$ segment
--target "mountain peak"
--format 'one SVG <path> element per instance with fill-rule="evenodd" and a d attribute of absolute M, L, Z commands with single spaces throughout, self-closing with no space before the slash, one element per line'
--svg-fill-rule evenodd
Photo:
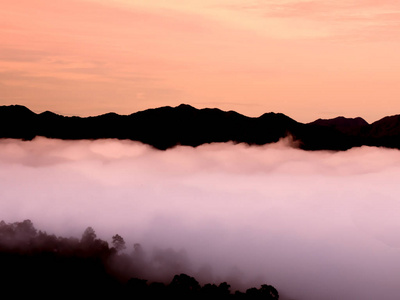
<path fill-rule="evenodd" d="M 22 105 L 0 106 L 0 138 L 14 138 L 31 139 L 37 136 L 64 139 L 92 139 L 107 138 L 128 139 L 142 142 L 164 150 L 178 145 L 197 146 L 205 143 L 228 142 L 262 145 L 275 142 L 288 135 L 292 135 L 296 140 L 301 140 L 301 149 L 312 150 L 343 150 L 362 145 L 391 147 L 400 149 L 400 115 L 386 117 L 370 125 L 361 117 L 349 118 L 342 116 L 331 119 L 320 119 L 307 124 L 300 123 L 281 113 L 268 112 L 258 117 L 248 117 L 233 111 L 223 111 L 217 108 L 207 108 L 199 109 L 187 104 L 181 104 L 176 107 L 168 106 L 150 109 L 124 116 L 113 113 L 86 118 L 76 117 L 64 117 L 49 111 L 37 114 Z"/>
<path fill-rule="evenodd" d="M 10 105 L 8 106 L 0 106 L 1 110 L 1 112 L 17 114 L 35 114 L 31 110 L 24 106 L 20 105 Z"/>
<path fill-rule="evenodd" d="M 368 125 L 368 121 L 367 123 L 363 118 L 359 117 L 353 118 L 348 118 L 343 116 L 339 116 L 334 118 L 328 119 L 322 119 L 320 118 L 312 122 L 311 122 L 307 124 L 312 124 L 326 126 L 334 126 L 332 125 L 339 126 L 337 125 L 344 126 L 364 126 Z"/>
<path fill-rule="evenodd" d="M 310 123 L 308 123 L 309 125 L 326 127 L 333 128 L 345 134 L 354 135 L 355 135 L 359 134 L 362 128 L 369 125 L 363 118 L 359 117 L 353 118 L 348 118 L 343 116 L 339 116 L 331 119 L 318 119 Z"/>
<path fill-rule="evenodd" d="M 190 110 L 197 109 L 192 106 L 187 104 L 186 104 L 183 103 L 181 104 L 175 108 L 182 109 L 192 109 Z"/>

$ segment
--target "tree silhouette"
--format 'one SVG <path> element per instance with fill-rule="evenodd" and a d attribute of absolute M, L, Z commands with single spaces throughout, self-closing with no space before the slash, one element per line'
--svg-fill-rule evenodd
<path fill-rule="evenodd" d="M 272 286 L 270 285 L 264 284 L 260 286 L 262 287 L 258 289 L 254 287 L 251 288 L 246 290 L 246 296 L 250 298 L 251 299 L 256 299 L 271 300 L 275 300 L 279 299 L 279 295 L 277 290 Z"/>
<path fill-rule="evenodd" d="M 271 285 L 263 284 L 259 290 L 261 295 L 263 298 L 264 299 L 279 299 L 279 295 L 277 290 L 272 286 Z"/>
<path fill-rule="evenodd" d="M 21 237 L 26 238 L 31 238 L 35 236 L 37 232 L 37 230 L 35 229 L 31 220 L 27 219 L 22 222 L 19 222 L 15 223 L 15 233 Z"/>
<path fill-rule="evenodd" d="M 89 245 L 93 244 L 96 238 L 97 237 L 95 232 L 93 228 L 91 227 L 87 227 L 82 235 L 81 242 L 84 245 Z"/>
<path fill-rule="evenodd" d="M 198 295 L 199 292 L 201 288 L 200 285 L 195 278 L 194 278 L 182 273 L 182 274 L 178 275 L 175 275 L 172 281 L 168 286 L 171 294 L 175 297 L 189 297 L 193 296 Z"/>
<path fill-rule="evenodd" d="M 152 260 L 143 259 L 147 256 L 140 244 L 134 244 L 134 251 L 131 255 L 117 252 L 125 248 L 125 241 L 118 233 L 112 237 L 113 247 L 109 247 L 107 242 L 96 237 L 96 233 L 92 227 L 87 227 L 80 240 L 76 238 L 67 238 L 50 235 L 43 231 L 37 231 L 30 220 L 8 224 L 0 220 L 0 265 L 2 269 L 0 273 L 0 282 L 4 293 L 12 293 L 17 299 L 37 296 L 43 299 L 54 298 L 54 290 L 62 291 L 69 298 L 75 297 L 77 293 L 90 299 L 108 297 L 126 299 L 169 299 L 216 299 L 220 300 L 229 299 L 249 299 L 278 300 L 279 295 L 276 289 L 272 286 L 265 284 L 258 289 L 254 288 L 248 289 L 245 293 L 237 291 L 233 294 L 229 290 L 230 286 L 227 282 L 206 284 L 202 288 L 196 279 L 183 273 L 174 276 L 170 284 L 166 284 L 167 277 L 160 282 L 155 281 L 154 273 L 160 270 L 152 268 Z M 163 259 L 173 259 L 182 252 L 161 251 Z M 152 275 L 150 284 L 143 276 Z M 45 283 L 50 289 L 37 289 Z M 165 266 L 171 267 L 170 263 Z"/>
<path fill-rule="evenodd" d="M 126 245 L 124 239 L 119 235 L 117 234 L 112 237 L 112 243 L 114 247 L 117 251 L 118 252 L 122 250 L 126 249 Z"/>

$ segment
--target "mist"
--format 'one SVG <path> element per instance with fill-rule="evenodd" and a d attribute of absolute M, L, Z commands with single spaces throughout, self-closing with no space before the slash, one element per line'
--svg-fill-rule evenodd
<path fill-rule="evenodd" d="M 166 258 L 183 262 L 183 268 L 201 281 L 216 282 L 228 281 L 233 287 L 240 289 L 265 283 L 275 286 L 284 299 L 397 299 L 400 292 L 398 281 L 400 277 L 400 198 L 400 150 L 371 147 L 354 148 L 343 152 L 319 151 L 308 152 L 293 147 L 289 138 L 267 146 L 250 146 L 243 144 L 207 144 L 196 148 L 180 146 L 164 151 L 155 150 L 144 144 L 122 140 L 66 141 L 36 138 L 32 141 L 0 139 L 0 219 L 9 222 L 30 219 L 38 229 L 59 235 L 80 237 L 87 226 L 93 227 L 98 237 L 109 241 L 117 233 L 127 241 L 127 251 L 133 251 L 135 243 L 139 243 L 151 259 Z"/>

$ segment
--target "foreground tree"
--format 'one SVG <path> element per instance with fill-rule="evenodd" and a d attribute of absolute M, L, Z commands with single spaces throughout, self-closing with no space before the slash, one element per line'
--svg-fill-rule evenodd
<path fill-rule="evenodd" d="M 126 245 L 124 239 L 119 235 L 117 234 L 112 237 L 112 242 L 113 246 L 117 251 L 118 252 L 123 250 L 126 249 Z"/>
<path fill-rule="evenodd" d="M 169 299 L 216 299 L 220 300 L 229 299 L 250 299 L 279 300 L 278 291 L 272 286 L 264 284 L 259 289 L 255 288 L 248 289 L 245 293 L 237 291 L 232 295 L 229 283 L 223 282 L 218 285 L 207 283 L 202 288 L 196 279 L 183 273 L 176 273 L 169 285 L 170 276 L 164 277 L 158 283 L 154 275 L 158 270 L 151 267 L 155 259 L 144 259 L 147 255 L 139 244 L 134 245 L 135 250 L 131 255 L 117 252 L 125 248 L 125 240 L 117 234 L 113 238 L 113 247 L 109 247 L 107 242 L 96 237 L 96 233 L 92 227 L 88 227 L 82 235 L 81 239 L 60 237 L 36 230 L 30 220 L 8 224 L 0 220 L 0 265 L 2 269 L 0 273 L 0 286 L 5 294 L 12 294 L 15 299 L 29 298 L 54 299 L 54 290 L 62 291 L 67 298 L 75 298 L 77 293 L 82 297 L 91 299 L 108 297 L 114 299 Z M 156 262 L 180 261 L 182 252 L 159 251 Z M 152 282 L 145 280 L 149 275 Z"/>
<path fill-rule="evenodd" d="M 189 298 L 198 296 L 199 293 L 201 288 L 200 285 L 195 278 L 189 276 L 185 274 L 181 274 L 179 275 L 175 275 L 172 281 L 169 285 L 168 288 L 169 288 L 169 292 L 173 297 L 181 299 L 189 299 Z"/>
<path fill-rule="evenodd" d="M 81 239 L 81 243 L 84 245 L 89 245 L 93 244 L 96 238 L 97 237 L 95 232 L 93 228 L 89 226 L 89 227 L 86 228 L 82 235 Z"/>

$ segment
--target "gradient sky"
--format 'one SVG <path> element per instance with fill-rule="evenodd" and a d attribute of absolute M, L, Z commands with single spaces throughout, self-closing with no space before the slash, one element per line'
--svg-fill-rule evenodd
<path fill-rule="evenodd" d="M 108 0 L 0 0 L 0 105 L 22 104 L 37 112 L 49 110 L 66 115 L 95 115 L 111 111 L 123 114 L 154 107 L 187 103 L 199 108 L 218 107 L 224 110 L 234 110 L 249 116 L 258 116 L 266 112 L 281 112 L 301 122 L 310 122 L 319 117 L 328 118 L 340 115 L 351 117 L 361 116 L 371 123 L 385 116 L 400 113 L 400 4 L 399 0 L 315 1 L 283 0 L 276 1 L 212 0 L 170 1 Z"/>

